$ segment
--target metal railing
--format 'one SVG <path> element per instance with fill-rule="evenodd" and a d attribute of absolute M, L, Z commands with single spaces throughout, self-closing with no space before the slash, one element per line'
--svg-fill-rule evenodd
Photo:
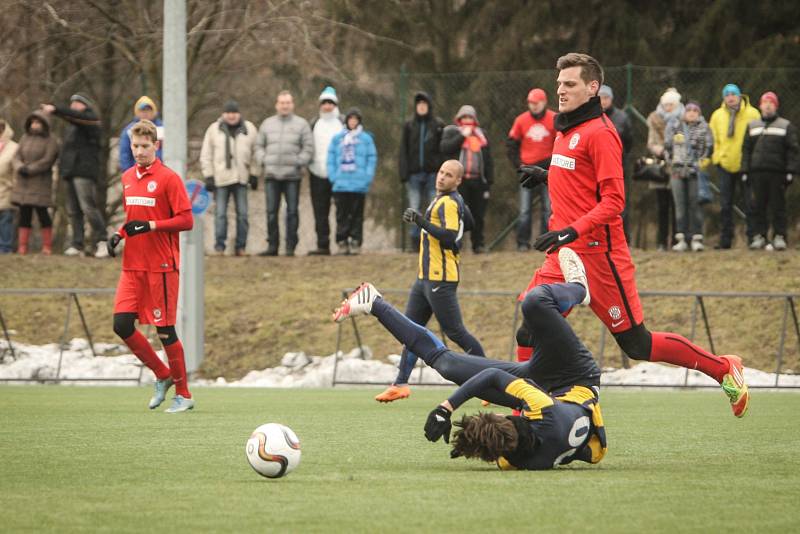
<path fill-rule="evenodd" d="M 0 382 L 46 382 L 50 383 L 73 382 L 113 382 L 128 381 L 140 383 L 144 367 L 140 365 L 138 377 L 61 377 L 63 358 L 71 321 L 73 304 L 77 310 L 83 330 L 93 357 L 97 357 L 90 329 L 88 325 L 81 305 L 79 296 L 94 295 L 113 295 L 116 290 L 112 288 L 0 288 L 0 296 L 9 295 L 60 295 L 66 297 L 66 308 L 64 324 L 59 341 L 59 357 L 55 377 L 22 378 L 0 377 Z M 13 345 L 8 327 L 0 306 L 0 322 L 7 345 L 0 353 L 0 361 L 10 352 L 12 358 L 16 359 L 16 352 Z"/>
<path fill-rule="evenodd" d="M 692 298 L 692 303 L 689 339 L 693 341 L 697 333 L 698 322 L 701 318 L 711 353 L 715 353 L 715 343 L 706 307 L 706 298 L 735 299 L 764 299 L 784 301 L 778 345 L 775 358 L 775 385 L 751 385 L 750 388 L 777 388 L 800 389 L 800 385 L 781 385 L 779 381 L 783 367 L 786 348 L 788 324 L 791 317 L 797 344 L 798 353 L 800 353 L 800 327 L 795 300 L 800 298 L 799 293 L 739 292 L 690 291 L 640 291 L 639 296 L 645 298 Z M 460 290 L 459 297 L 483 297 L 496 296 L 514 298 L 514 308 L 508 356 L 509 360 L 513 359 L 516 345 L 516 333 L 520 320 L 520 303 L 517 299 L 519 293 L 508 291 L 479 291 Z M 337 374 L 344 323 L 338 325 L 332 385 L 386 385 L 382 382 L 358 381 L 343 381 L 337 379 Z M 613 384 L 608 386 L 617 387 L 692 387 L 696 388 L 715 387 L 710 385 L 689 385 L 689 369 L 685 369 L 683 383 L 669 384 Z M 600 366 L 604 365 L 607 328 L 601 322 L 600 327 L 600 344 L 595 356 Z M 410 384 L 415 385 L 441 385 L 441 383 L 424 382 L 423 375 L 425 364 L 420 364 L 417 381 Z M 363 345 L 354 316 L 350 321 L 359 349 Z M 407 295 L 408 290 L 392 289 L 380 289 L 383 294 Z M 623 367 L 629 368 L 628 358 L 622 353 Z M 342 294 L 345 298 L 352 290 L 342 290 Z M 447 342 L 443 332 L 440 339 Z"/>

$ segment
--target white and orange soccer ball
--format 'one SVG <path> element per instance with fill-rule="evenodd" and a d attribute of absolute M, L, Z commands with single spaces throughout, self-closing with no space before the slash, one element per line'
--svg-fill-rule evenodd
<path fill-rule="evenodd" d="M 251 467 L 262 476 L 269 478 L 280 478 L 287 475 L 299 465 L 301 457 L 300 441 L 294 432 L 287 426 L 275 423 L 267 423 L 256 428 L 252 433 L 246 444 L 246 456 Z"/>

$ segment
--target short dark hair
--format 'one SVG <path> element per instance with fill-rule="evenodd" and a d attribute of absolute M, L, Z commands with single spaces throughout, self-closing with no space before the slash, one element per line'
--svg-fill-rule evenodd
<path fill-rule="evenodd" d="M 454 425 L 461 428 L 454 433 L 453 453 L 468 458 L 479 458 L 487 462 L 495 462 L 502 456 L 516 450 L 518 443 L 518 433 L 513 423 L 504 416 L 493 413 L 480 412 L 476 415 L 464 417 Z"/>
<path fill-rule="evenodd" d="M 602 68 L 598 61 L 590 55 L 581 53 L 572 52 L 560 57 L 557 61 L 556 68 L 559 70 L 575 67 L 581 67 L 581 77 L 586 84 L 596 80 L 602 86 L 604 82 L 604 73 Z"/>

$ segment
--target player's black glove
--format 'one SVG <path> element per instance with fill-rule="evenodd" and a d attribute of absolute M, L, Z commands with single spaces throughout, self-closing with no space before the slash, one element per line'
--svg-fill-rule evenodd
<path fill-rule="evenodd" d="M 205 185 L 205 187 L 208 192 L 214 192 L 216 188 L 215 183 L 214 177 L 207 177 L 204 179 Z"/>
<path fill-rule="evenodd" d="M 116 257 L 115 249 L 119 244 L 122 238 L 121 235 L 116 232 L 110 236 L 106 242 L 106 246 L 108 254 L 112 257 Z"/>
<path fill-rule="evenodd" d="M 444 407 L 440 405 L 429 413 L 424 429 L 426 438 L 431 442 L 435 442 L 443 436 L 445 443 L 449 443 L 451 427 L 452 427 L 450 419 L 452 413 Z"/>
<path fill-rule="evenodd" d="M 533 188 L 540 184 L 547 183 L 549 171 L 539 166 L 533 165 L 523 165 L 518 168 L 517 172 L 519 179 L 520 185 L 525 188 Z"/>
<path fill-rule="evenodd" d="M 403 220 L 407 223 L 411 223 L 416 224 L 418 220 L 422 219 L 422 214 L 416 210 L 412 208 L 407 208 L 403 214 Z"/>
<path fill-rule="evenodd" d="M 149 221 L 134 220 L 129 222 L 124 225 L 124 230 L 128 237 L 132 237 L 139 234 L 145 233 L 151 230 Z"/>
<path fill-rule="evenodd" d="M 249 177 L 249 184 L 251 189 L 253 190 L 257 190 L 258 186 L 258 180 L 257 176 L 251 175 Z"/>
<path fill-rule="evenodd" d="M 553 252 L 562 246 L 566 245 L 574 241 L 578 238 L 578 233 L 573 227 L 568 227 L 561 230 L 548 232 L 539 236 L 535 241 L 533 245 L 534 248 L 540 251 L 547 251 L 548 254 Z"/>

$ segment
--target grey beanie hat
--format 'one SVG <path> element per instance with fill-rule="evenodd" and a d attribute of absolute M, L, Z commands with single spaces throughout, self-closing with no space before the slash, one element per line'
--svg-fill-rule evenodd
<path fill-rule="evenodd" d="M 613 91 L 611 87 L 607 85 L 602 85 L 599 90 L 598 92 L 598 96 L 605 96 L 609 97 L 613 99 L 614 97 Z"/>
<path fill-rule="evenodd" d="M 477 120 L 477 114 L 474 107 L 470 105 L 462 105 L 459 109 L 456 115 L 456 120 L 460 119 L 466 116 L 471 116 Z"/>

